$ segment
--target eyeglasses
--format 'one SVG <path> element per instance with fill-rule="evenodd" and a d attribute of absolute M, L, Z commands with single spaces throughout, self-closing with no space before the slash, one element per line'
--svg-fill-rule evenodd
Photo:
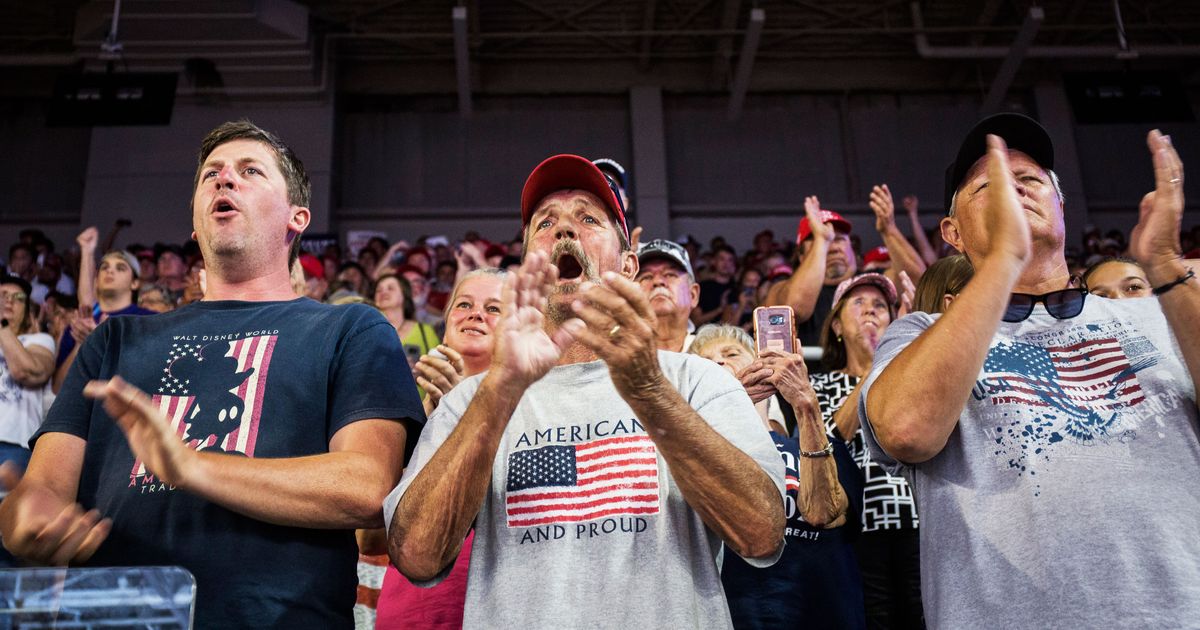
<path fill-rule="evenodd" d="M 1082 311 L 1087 293 L 1086 289 L 1076 288 L 1070 288 L 1039 295 L 1016 293 L 1011 294 L 1009 303 L 1002 317 L 1002 321 L 1012 323 L 1024 321 L 1031 315 L 1035 305 L 1040 302 L 1044 304 L 1047 312 L 1056 319 L 1068 319 L 1078 316 Z"/>
<path fill-rule="evenodd" d="M 27 295 L 22 292 L 0 292 L 0 298 L 9 301 L 22 303 L 27 300 Z"/>

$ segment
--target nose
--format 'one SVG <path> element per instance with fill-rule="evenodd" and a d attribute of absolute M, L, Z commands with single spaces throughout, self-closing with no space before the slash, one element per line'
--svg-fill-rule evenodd
<path fill-rule="evenodd" d="M 556 239 L 560 239 L 567 238 L 572 240 L 576 239 L 577 234 L 572 221 L 566 218 L 560 220 L 556 226 L 555 235 Z"/>
<path fill-rule="evenodd" d="M 235 172 L 234 165 L 226 164 L 218 171 L 214 178 L 217 189 L 227 188 L 231 189 L 235 187 Z"/>
<path fill-rule="evenodd" d="M 468 319 L 472 319 L 478 321 L 484 321 L 484 311 L 482 305 L 477 305 L 471 307 L 468 312 Z"/>
<path fill-rule="evenodd" d="M 1018 179 L 1014 178 L 1014 186 L 1018 195 L 1018 196 L 1022 197 L 1026 196 L 1027 189 L 1024 183 Z"/>

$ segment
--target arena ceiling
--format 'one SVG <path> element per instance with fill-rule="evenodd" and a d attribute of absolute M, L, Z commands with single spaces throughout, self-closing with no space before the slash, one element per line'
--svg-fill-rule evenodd
<path fill-rule="evenodd" d="M 0 22 L 0 63 L 5 69 L 4 91 L 11 94 L 36 84 L 28 79 L 67 67 L 181 72 L 181 95 L 323 97 L 333 92 L 355 94 L 514 94 L 619 93 L 634 85 L 657 84 L 679 93 L 759 92 L 821 90 L 977 90 L 985 94 L 1003 77 L 1013 86 L 1062 71 L 1168 70 L 1193 90 L 1200 82 L 1200 2 L 1187 0 L 1052 0 L 1036 3 L 1017 0 L 757 0 L 469 0 L 459 3 L 431 0 L 123 0 L 115 39 L 109 37 L 114 1 L 48 0 L 0 0 L 6 19 Z"/>

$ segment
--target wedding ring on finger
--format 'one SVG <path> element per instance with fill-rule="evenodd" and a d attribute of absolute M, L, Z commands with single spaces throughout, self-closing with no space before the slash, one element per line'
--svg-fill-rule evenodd
<path fill-rule="evenodd" d="M 608 335 L 610 339 L 615 337 L 621 329 L 621 324 L 617 324 L 609 331 Z"/>
<path fill-rule="evenodd" d="M 1169 183 L 1174 184 L 1179 184 L 1182 180 L 1182 178 L 1177 177 L 1169 180 Z"/>

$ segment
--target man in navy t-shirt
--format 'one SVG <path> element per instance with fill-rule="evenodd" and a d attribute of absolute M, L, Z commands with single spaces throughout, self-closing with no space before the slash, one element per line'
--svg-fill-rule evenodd
<path fill-rule="evenodd" d="M 0 506 L 0 528 L 5 546 L 22 558 L 55 565 L 181 565 L 193 573 L 197 580 L 196 627 L 352 627 L 356 589 L 354 528 L 382 527 L 381 501 L 400 478 L 407 441 L 413 440 L 425 418 L 395 333 L 380 314 L 366 306 L 328 307 L 294 295 L 289 280 L 289 258 L 309 220 L 309 183 L 299 159 L 274 136 L 244 121 L 220 125 L 202 143 L 192 205 L 195 235 L 206 260 L 208 283 L 205 299 L 165 315 L 110 318 L 85 340 L 49 417 L 33 440 L 33 457 L 24 479 Z"/>

